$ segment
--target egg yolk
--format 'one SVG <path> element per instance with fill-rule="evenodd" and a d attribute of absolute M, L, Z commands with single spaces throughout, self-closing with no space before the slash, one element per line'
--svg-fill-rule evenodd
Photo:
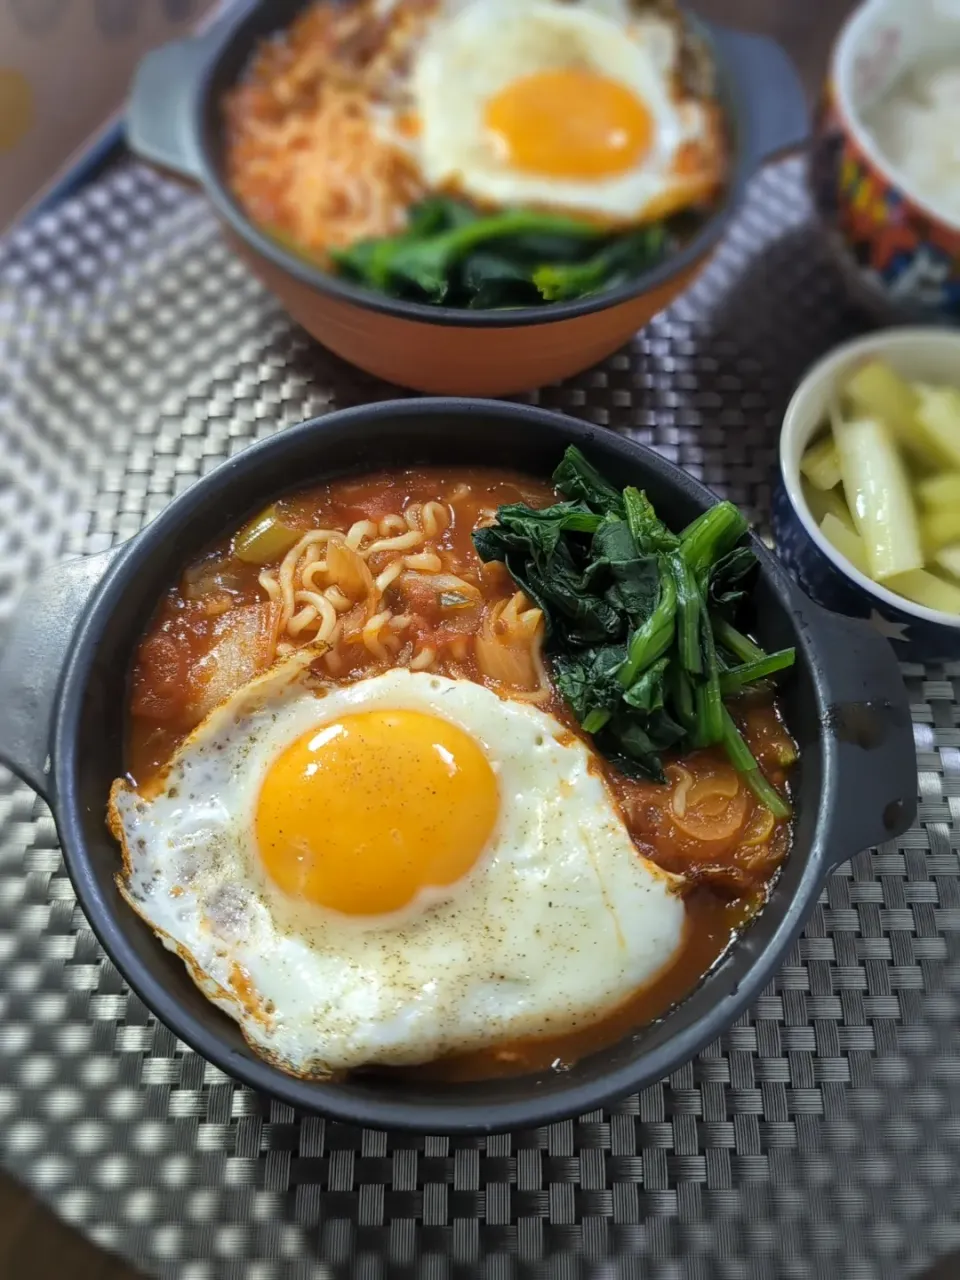
<path fill-rule="evenodd" d="M 451 885 L 471 870 L 491 836 L 498 815 L 498 789 L 494 772 L 479 745 L 461 729 L 438 717 L 417 711 L 373 711 L 348 715 L 291 743 L 273 764 L 261 787 L 256 817 L 256 839 L 268 875 L 284 892 L 321 906 L 352 915 L 372 915 L 401 910 L 424 889 Z"/>
<path fill-rule="evenodd" d="M 513 81 L 487 103 L 485 122 L 503 159 L 514 168 L 561 179 L 591 179 L 613 177 L 630 169 L 649 151 L 655 126 L 646 105 L 625 86 L 586 68 L 565 68 L 539 71 Z"/>

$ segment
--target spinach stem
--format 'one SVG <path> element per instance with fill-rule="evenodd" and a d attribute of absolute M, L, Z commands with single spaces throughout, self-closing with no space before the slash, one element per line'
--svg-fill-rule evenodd
<path fill-rule="evenodd" d="M 701 631 L 706 680 L 705 684 L 698 686 L 698 725 L 703 745 L 713 745 L 721 740 L 723 733 L 723 706 L 719 678 L 719 669 L 711 622 L 704 608 L 701 614 Z"/>
<path fill-rule="evenodd" d="M 742 691 L 744 687 L 754 684 L 776 673 L 792 666 L 795 660 L 795 649 L 791 647 L 775 652 L 753 662 L 747 662 L 735 667 L 730 668 L 720 673 L 720 691 L 725 696 L 734 696 Z"/>
<path fill-rule="evenodd" d="M 732 548 L 747 529 L 747 522 L 739 510 L 730 502 L 724 501 L 709 509 L 689 525 L 680 535 L 681 554 L 698 577 Z"/>
<path fill-rule="evenodd" d="M 703 671 L 703 659 L 700 642 L 700 623 L 703 604 L 693 572 L 682 554 L 674 554 L 669 557 L 669 565 L 675 580 L 677 592 L 677 623 L 680 661 L 685 671 L 698 675 Z"/>
<path fill-rule="evenodd" d="M 697 712 L 693 685 L 687 673 L 677 664 L 673 664 L 669 669 L 669 679 L 672 696 L 673 705 L 680 723 L 690 732 L 695 732 L 697 721 Z"/>
<path fill-rule="evenodd" d="M 736 657 L 744 664 L 758 662 L 766 658 L 766 652 L 724 619 L 719 617 L 714 620 L 713 627 L 715 640 Z"/>
<path fill-rule="evenodd" d="M 788 819 L 792 813 L 791 807 L 784 797 L 775 789 L 762 772 L 758 763 L 744 740 L 730 714 L 724 706 L 723 711 L 722 742 L 730 761 L 758 800 L 779 820 Z"/>
<path fill-rule="evenodd" d="M 598 709 L 594 709 L 588 713 L 581 726 L 588 734 L 594 734 L 604 727 L 611 717 L 610 711 Z"/>
<path fill-rule="evenodd" d="M 478 219 L 425 238 L 398 236 L 394 242 L 384 240 L 382 252 L 376 253 L 371 273 L 379 284 L 387 284 L 397 275 L 412 279 L 426 289 L 439 288 L 451 266 L 462 259 L 477 246 L 502 237 L 530 232 L 560 234 L 582 238 L 586 241 L 600 238 L 606 233 L 603 228 L 589 222 L 522 209 L 516 209 Z"/>
<path fill-rule="evenodd" d="M 672 574 L 662 574 L 661 579 L 661 592 L 657 607 L 644 624 L 635 632 L 630 641 L 627 658 L 617 675 L 621 684 L 626 690 L 632 685 L 643 670 L 657 660 L 673 643 L 676 628 L 675 621 L 677 602 L 677 593 Z"/>

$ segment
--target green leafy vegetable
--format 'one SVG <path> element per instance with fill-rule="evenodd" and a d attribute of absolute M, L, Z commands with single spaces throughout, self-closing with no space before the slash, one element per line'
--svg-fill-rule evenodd
<path fill-rule="evenodd" d="M 638 548 L 649 551 L 674 551 L 680 542 L 677 535 L 671 532 L 657 516 L 654 508 L 644 492 L 628 486 L 623 492 L 623 501 L 626 513 L 626 517 Z"/>
<path fill-rule="evenodd" d="M 680 553 L 698 578 L 704 577 L 712 567 L 729 553 L 747 530 L 747 523 L 741 512 L 731 502 L 721 502 L 705 512 L 688 526 L 680 536 Z"/>
<path fill-rule="evenodd" d="M 766 657 L 765 651 L 740 632 L 722 616 L 715 616 L 713 620 L 713 628 L 716 641 L 741 663 L 750 663 L 760 661 Z"/>
<path fill-rule="evenodd" d="M 602 229 L 589 222 L 523 209 L 511 210 L 484 217 L 449 219 L 448 226 L 438 227 L 433 217 L 425 225 L 419 209 L 415 207 L 410 228 L 402 234 L 373 241 L 364 241 L 332 255 L 337 264 L 386 292 L 412 288 L 423 293 L 428 301 L 444 303 L 451 289 L 454 270 L 477 248 L 530 232 L 562 236 L 589 243 L 602 237 Z M 437 207 L 437 201 L 432 201 L 431 211 Z"/>
<path fill-rule="evenodd" d="M 712 566 L 709 576 L 708 601 L 711 611 L 725 617 L 732 617 L 745 596 L 746 581 L 752 575 L 755 564 L 755 557 L 749 547 L 740 546 L 735 548 Z"/>
<path fill-rule="evenodd" d="M 475 310 L 496 309 L 539 304 L 539 294 L 530 276 L 529 270 L 504 254 L 487 251 L 478 251 L 467 258 L 462 268 L 462 279 L 469 298 L 468 307 Z"/>
<path fill-rule="evenodd" d="M 359 242 L 330 253 L 333 266 L 343 276 L 387 295 L 428 303 L 480 309 L 539 305 L 553 301 L 578 299 L 619 285 L 647 271 L 670 250 L 670 236 L 662 223 L 618 234 L 592 221 L 526 209 L 515 209 L 486 214 L 462 202 L 437 195 L 414 205 L 409 212 L 406 229 L 399 234 Z"/>
<path fill-rule="evenodd" d="M 624 691 L 618 674 L 626 656 L 626 649 L 623 644 L 583 650 L 579 655 L 559 653 L 553 664 L 558 687 L 580 723 L 591 722 L 599 729 L 619 703 Z"/>
<path fill-rule="evenodd" d="M 728 501 L 716 504 L 677 535 L 665 525 L 644 493 L 632 487 L 617 491 L 576 448 L 568 448 L 552 479 L 565 500 L 540 511 L 518 504 L 499 508 L 496 523 L 476 531 L 473 539 L 482 560 L 502 560 L 513 579 L 544 612 L 547 647 L 556 684 L 582 728 L 595 736 L 596 748 L 627 774 L 663 780 L 662 754 L 669 750 L 721 744 L 758 799 L 779 818 L 789 814 L 789 804 L 763 775 L 724 702 L 793 665 L 794 649 L 768 654 L 734 626 L 737 610 L 745 596 L 756 562 L 752 549 L 740 543 L 747 526 L 742 514 Z"/>
<path fill-rule="evenodd" d="M 788 818 L 791 813 L 790 805 L 770 783 L 763 774 L 758 763 L 750 751 L 726 707 L 722 707 L 722 739 L 726 752 L 732 763 L 761 803 L 778 819 Z"/>
<path fill-rule="evenodd" d="M 660 259 L 666 246 L 666 232 L 662 224 L 655 224 L 639 231 L 627 234 L 612 242 L 584 262 L 544 264 L 534 272 L 533 281 L 545 301 L 558 301 L 575 299 L 615 286 L 641 274 Z"/>
<path fill-rule="evenodd" d="M 664 708 L 665 702 L 664 678 L 669 666 L 669 658 L 663 656 L 645 669 L 642 673 L 623 695 L 623 699 L 628 705 L 644 712 L 649 715 Z"/>
<path fill-rule="evenodd" d="M 667 681 L 670 691 L 671 701 L 677 718 L 691 735 L 695 732 L 697 716 L 694 689 L 692 681 L 680 663 L 672 663 L 667 671 Z"/>
<path fill-rule="evenodd" d="M 608 516 L 595 532 L 591 548 L 591 561 L 584 574 L 584 585 L 589 591 L 595 581 L 607 584 L 603 590 L 605 600 L 633 620 L 645 618 L 656 606 L 660 588 L 660 581 L 656 557 L 651 555 L 637 555 L 638 549 L 627 522 L 614 516 Z"/>
<path fill-rule="evenodd" d="M 605 480 L 602 476 L 577 449 L 569 447 L 553 475 L 554 486 L 567 498 L 576 499 L 605 515 L 611 514 L 624 517 L 626 513 L 623 495 Z"/>
<path fill-rule="evenodd" d="M 552 632 L 556 618 L 584 647 L 619 638 L 624 626 L 615 604 L 585 589 L 586 562 L 578 538 L 563 535 L 595 534 L 604 519 L 581 502 L 566 502 L 538 511 L 519 504 L 499 508 L 497 524 L 475 531 L 474 542 L 483 560 L 502 560 L 517 583 L 544 611 L 548 632 Z"/>
<path fill-rule="evenodd" d="M 697 713 L 697 726 L 696 735 L 697 745 L 706 747 L 720 742 L 723 736 L 724 728 L 723 716 L 724 710 L 719 680 L 719 668 L 712 626 L 706 607 L 701 605 L 701 638 L 703 658 L 703 682 L 696 685 L 695 694 Z"/>
<path fill-rule="evenodd" d="M 703 670 L 703 658 L 700 639 L 702 600 L 693 571 L 683 556 L 678 551 L 669 554 L 668 563 L 676 588 L 678 604 L 678 653 L 680 664 L 685 671 L 693 675 L 699 675 Z"/>
<path fill-rule="evenodd" d="M 633 633 L 629 643 L 627 656 L 621 675 L 621 682 L 625 688 L 630 688 L 646 668 L 653 663 L 672 646 L 674 640 L 677 600 L 676 589 L 671 576 L 664 574 L 661 578 L 659 599 L 655 608 Z"/>
<path fill-rule="evenodd" d="M 662 711 L 652 716 L 643 716 L 626 710 L 612 718 L 608 726 L 596 736 L 595 741 L 601 753 L 629 777 L 653 777 L 662 781 L 662 772 L 652 775 L 650 763 L 651 759 L 658 759 L 662 753 L 680 744 L 685 736 L 685 729 L 673 720 L 668 712 Z"/>
<path fill-rule="evenodd" d="M 771 654 L 763 658 L 725 670 L 720 674 L 720 689 L 723 696 L 731 696 L 739 693 L 745 688 L 767 679 L 773 675 L 792 666 L 795 660 L 795 649 L 791 647 Z"/>

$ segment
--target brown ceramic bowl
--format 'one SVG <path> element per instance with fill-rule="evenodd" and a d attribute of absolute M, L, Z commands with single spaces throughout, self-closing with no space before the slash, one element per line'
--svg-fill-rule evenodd
<path fill-rule="evenodd" d="M 681 292 L 706 263 L 742 199 L 749 179 L 766 159 L 804 141 L 809 124 L 803 89 L 785 52 L 772 41 L 704 23 L 696 24 L 717 65 L 719 98 L 727 120 L 731 157 L 727 190 L 715 213 L 680 251 L 627 285 L 583 300 L 524 309 L 479 311 L 430 306 L 391 299 L 340 279 L 294 255 L 248 220 L 222 179 L 222 97 L 244 71 L 258 41 L 288 26 L 306 0 L 243 0 L 205 35 L 165 46 L 147 56 L 137 73 L 127 114 L 127 135 L 132 149 L 142 157 L 203 186 L 236 249 L 300 324 L 329 349 L 356 365 L 393 383 L 437 394 L 500 395 L 520 391 L 572 375 L 612 353 Z"/>

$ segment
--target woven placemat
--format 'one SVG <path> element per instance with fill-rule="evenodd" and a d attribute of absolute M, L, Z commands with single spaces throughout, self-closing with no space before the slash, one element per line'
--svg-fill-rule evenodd
<path fill-rule="evenodd" d="M 960 668 L 906 668 L 919 745 L 920 822 L 903 839 L 859 856 L 831 877 L 805 932 L 772 987 L 728 1033 L 675 1075 L 614 1108 L 533 1131 L 472 1140 L 367 1131 L 298 1114 L 234 1084 L 158 1026 L 99 951 L 65 876 L 49 811 L 26 787 L 0 774 L 0 1158 L 61 1215 L 150 1274 L 184 1280 L 409 1276 L 648 1276 L 660 1280 L 897 1280 L 960 1244 L 960 726 Z M 128 537 L 218 460 L 291 423 L 330 409 L 397 393 L 329 356 L 295 328 L 225 248 L 202 198 L 127 163 L 75 199 L 0 243 L 0 619 L 41 565 L 68 552 L 95 552 Z M 762 173 L 720 252 L 695 288 L 624 350 L 588 373 L 529 397 L 651 444 L 764 521 L 780 413 L 801 371 L 856 324 L 811 226 L 800 161 L 789 160 Z"/>

